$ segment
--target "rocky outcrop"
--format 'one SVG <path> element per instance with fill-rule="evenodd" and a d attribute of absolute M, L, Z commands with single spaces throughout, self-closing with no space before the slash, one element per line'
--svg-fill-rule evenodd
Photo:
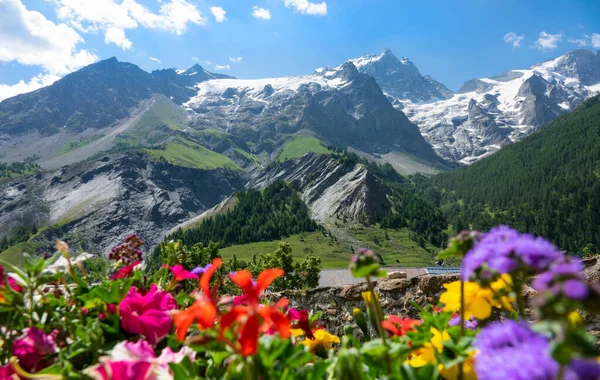
<path fill-rule="evenodd" d="M 203 212 L 243 187 L 245 180 L 239 173 L 225 170 L 203 170 L 171 165 L 163 162 L 153 162 L 143 153 L 128 153 L 110 156 L 66 167 L 59 170 L 40 173 L 35 176 L 15 180 L 0 185 L 0 237 L 10 233 L 14 227 L 35 224 L 39 227 L 46 226 L 34 240 L 43 249 L 52 247 L 55 240 L 59 238 L 67 241 L 75 247 L 81 246 L 90 252 L 102 253 L 123 240 L 128 234 L 137 233 L 147 242 L 146 250 L 159 242 L 163 234 L 176 225 Z"/>
<path fill-rule="evenodd" d="M 291 183 L 300 192 L 303 199 L 311 211 L 312 218 L 322 223 L 337 220 L 345 220 L 359 222 L 372 222 L 387 214 L 391 206 L 388 197 L 390 191 L 384 183 L 373 175 L 367 168 L 360 164 L 347 167 L 331 156 L 310 153 L 295 161 L 288 161 L 269 171 L 265 172 L 249 182 L 248 187 L 263 188 L 278 180 L 283 180 Z"/>

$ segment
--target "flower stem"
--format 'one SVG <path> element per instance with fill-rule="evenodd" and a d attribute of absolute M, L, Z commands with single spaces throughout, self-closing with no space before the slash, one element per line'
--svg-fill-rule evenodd
<path fill-rule="evenodd" d="M 388 353 L 389 348 L 387 342 L 387 337 L 382 325 L 383 319 L 383 311 L 374 291 L 374 287 L 369 276 L 366 277 L 368 286 L 368 290 L 370 293 L 372 301 L 372 312 L 374 312 L 377 326 L 376 327 L 378 332 L 382 339 L 383 343 L 386 348 L 385 359 L 388 373 L 392 372 L 391 362 Z"/>
<path fill-rule="evenodd" d="M 465 286 L 464 281 L 461 277 L 460 284 L 460 338 L 463 339 L 465 332 Z M 461 380 L 463 379 L 464 370 L 463 366 L 465 362 L 461 362 L 459 365 L 459 370 L 458 379 Z"/>
<path fill-rule="evenodd" d="M 516 296 L 518 312 L 519 316 L 521 319 L 525 319 L 526 315 L 525 314 L 525 301 L 523 295 L 523 286 L 524 282 L 520 275 L 516 276 L 515 277 L 515 281 L 514 281 Z"/>

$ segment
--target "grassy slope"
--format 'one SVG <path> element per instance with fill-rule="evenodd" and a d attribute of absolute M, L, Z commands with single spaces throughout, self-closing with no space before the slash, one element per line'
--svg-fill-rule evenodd
<path fill-rule="evenodd" d="M 61 148 L 56 154 L 55 156 L 60 156 L 87 145 L 96 140 L 96 138 L 91 138 L 87 139 L 81 139 L 76 141 L 72 141 L 64 144 Z"/>
<path fill-rule="evenodd" d="M 368 246 L 382 256 L 387 265 L 392 266 L 421 267 L 433 264 L 434 260 L 431 254 L 409 238 L 409 231 L 405 229 L 396 230 L 392 229 L 382 229 L 378 227 L 367 227 L 361 230 L 350 231 L 355 238 L 361 242 L 363 246 Z M 329 237 L 325 237 L 320 231 L 289 236 L 285 240 L 291 244 L 294 258 L 301 259 L 309 255 L 317 256 L 322 259 L 323 268 L 346 268 L 352 256 L 352 248 L 359 248 L 336 242 L 332 243 Z M 224 259 L 230 259 L 234 253 L 239 260 L 250 261 L 254 253 L 258 255 L 269 252 L 273 252 L 277 247 L 280 241 L 269 241 L 233 246 L 221 249 L 220 252 Z M 390 240 L 384 239 L 386 231 Z M 435 247 L 427 245 L 427 249 L 435 249 Z"/>
<path fill-rule="evenodd" d="M 313 137 L 308 135 L 298 135 L 292 137 L 286 142 L 278 156 L 277 159 L 282 162 L 287 160 L 301 157 L 307 153 L 311 152 L 320 153 L 330 153 L 330 150 L 325 147 L 320 141 Z"/>
<path fill-rule="evenodd" d="M 25 242 L 19 243 L 15 245 L 0 253 L 0 258 L 14 265 L 19 267 L 23 267 L 23 257 L 22 252 L 33 253 L 39 248 L 37 244 L 33 242 L 29 241 Z"/>
<path fill-rule="evenodd" d="M 200 169 L 205 169 L 210 170 L 220 168 L 224 168 L 232 170 L 241 170 L 238 166 L 226 156 L 212 151 L 201 146 L 191 141 L 180 138 L 178 138 L 173 142 L 166 144 L 163 149 L 149 149 L 145 150 L 153 159 L 158 160 L 165 161 L 176 165 Z"/>

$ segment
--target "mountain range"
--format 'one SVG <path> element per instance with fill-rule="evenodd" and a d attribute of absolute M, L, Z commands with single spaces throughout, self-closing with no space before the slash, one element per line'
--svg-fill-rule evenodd
<path fill-rule="evenodd" d="M 22 240 L 5 255 L 18 255 L 21 249 L 47 250 L 56 237 L 68 238 L 93 251 L 105 251 L 130 233 L 140 232 L 152 247 L 168 232 L 201 217 L 242 188 L 262 188 L 279 179 L 294 183 L 313 218 L 328 229 L 337 231 L 354 246 L 360 242 L 343 231 L 349 225 L 372 225 L 378 222 L 410 229 L 412 235 L 425 234 L 417 240 L 440 244 L 441 218 L 425 200 L 415 200 L 406 186 L 413 181 L 397 176 L 421 173 L 429 176 L 478 161 L 506 145 L 516 142 L 576 107 L 600 90 L 600 54 L 580 49 L 524 70 L 512 70 L 498 76 L 469 80 L 455 93 L 428 75 L 422 75 L 409 58 L 398 59 L 388 48 L 381 53 L 349 60 L 335 67 L 319 68 L 309 75 L 262 79 L 240 79 L 207 71 L 197 64 L 187 70 L 167 69 L 147 73 L 135 65 L 112 58 L 96 63 L 64 77 L 53 85 L 0 102 L 0 163 L 27 162 L 27 171 L 0 180 L 0 238 L 13 238 L 18 229 L 36 227 L 26 242 Z M 435 216 L 435 229 L 419 227 L 417 210 Z M 403 209 L 407 204 L 418 205 L 417 209 Z"/>

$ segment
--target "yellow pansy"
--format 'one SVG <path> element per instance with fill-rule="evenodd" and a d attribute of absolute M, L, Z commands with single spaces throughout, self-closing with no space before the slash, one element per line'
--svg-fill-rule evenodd
<path fill-rule="evenodd" d="M 437 362 L 436 351 L 441 352 L 443 348 L 443 343 L 451 339 L 449 335 L 446 331 L 441 332 L 435 328 L 431 328 L 430 331 L 432 333 L 432 337 L 429 342 L 425 343 L 424 346 L 415 351 L 411 356 L 413 356 L 407 361 L 411 366 L 417 368 L 422 367 L 428 364 Z"/>
<path fill-rule="evenodd" d="M 305 334 L 304 330 L 297 328 L 299 329 L 290 329 L 290 331 L 291 335 L 295 338 L 297 338 L 301 336 L 304 336 Z"/>
<path fill-rule="evenodd" d="M 306 339 L 299 343 L 306 346 L 307 346 L 311 352 L 315 352 L 321 348 L 327 350 L 331 349 L 334 344 L 340 344 L 340 338 L 322 329 L 314 331 L 315 339 Z"/>
<path fill-rule="evenodd" d="M 473 351 L 468 355 L 470 355 L 463 363 L 463 373 L 462 380 L 477 380 L 477 378 L 474 367 L 474 357 L 475 352 Z M 440 369 L 440 374 L 444 380 L 459 380 L 459 366 L 461 365 L 457 364 L 449 368 L 444 368 Z"/>
<path fill-rule="evenodd" d="M 474 282 L 464 282 L 464 292 L 465 300 L 464 304 L 465 310 L 465 319 L 469 319 L 473 316 L 480 320 L 488 318 L 492 312 L 492 307 L 500 308 L 504 308 L 510 311 L 514 311 L 511 302 L 514 302 L 514 298 L 505 296 L 510 290 L 512 285 L 511 277 L 505 274 L 498 280 L 490 284 L 490 287 L 482 287 L 478 284 Z M 440 302 L 445 304 L 444 310 L 454 312 L 460 309 L 460 280 L 443 285 L 447 290 L 440 296 Z"/>

